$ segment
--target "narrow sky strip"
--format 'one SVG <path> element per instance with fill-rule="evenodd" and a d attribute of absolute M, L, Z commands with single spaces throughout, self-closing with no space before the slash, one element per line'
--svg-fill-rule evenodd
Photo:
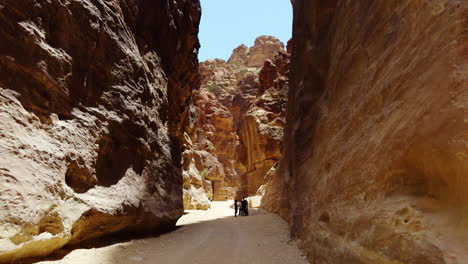
<path fill-rule="evenodd" d="M 291 38 L 292 32 L 292 8 L 290 0 L 201 0 L 202 8 L 202 16 L 199 35 L 201 46 L 199 57 L 200 61 L 217 58 L 228 59 L 233 49 L 242 44 L 249 46 L 253 45 L 255 38 L 261 35 L 270 35 L 278 37 L 281 41 L 285 43 Z"/>

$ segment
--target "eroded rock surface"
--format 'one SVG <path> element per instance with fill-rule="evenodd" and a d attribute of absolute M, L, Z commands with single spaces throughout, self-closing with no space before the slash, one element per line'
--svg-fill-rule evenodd
<path fill-rule="evenodd" d="M 165 1 L 133 0 L 111 1 L 5 0 L 0 2 L 0 167 L 0 263 L 24 257 L 45 255 L 67 244 L 72 244 L 117 231 L 146 232 L 159 231 L 173 225 L 183 212 L 180 139 L 192 88 L 200 84 L 196 54 L 199 45 L 197 37 L 200 9 L 198 1 Z"/>
<path fill-rule="evenodd" d="M 236 187 L 237 173 L 235 166 L 236 145 L 238 141 L 238 137 L 236 133 L 231 113 L 217 99 L 215 95 L 202 88 L 195 92 L 194 101 L 193 126 L 187 129 L 188 142 L 184 154 L 184 175 L 190 168 L 187 164 L 193 164 L 196 169 L 192 171 L 205 180 L 209 181 L 204 189 L 211 193 L 195 192 L 187 192 L 192 198 L 192 205 L 186 206 L 186 209 L 200 209 L 210 202 L 210 200 L 225 200 L 227 196 L 232 199 L 232 195 L 226 195 L 227 189 L 226 182 L 229 182 L 232 188 Z M 192 187 L 186 184 L 185 189 L 196 187 L 192 183 Z M 234 189 L 229 192 L 236 193 Z M 202 192 L 201 185 L 198 189 Z M 204 196 L 208 199 L 201 199 Z M 200 203 L 201 200 L 206 202 Z"/>
<path fill-rule="evenodd" d="M 247 110 L 243 115 L 240 126 L 240 135 L 241 139 L 240 154 L 240 161 L 245 165 L 246 170 L 242 177 L 243 188 L 241 196 L 247 196 L 254 195 L 260 186 L 264 184 L 266 174 L 281 157 L 283 145 L 283 129 L 285 125 L 287 96 L 289 85 L 287 74 L 289 74 L 289 54 L 285 52 L 280 52 L 271 60 L 267 60 L 264 65 L 259 74 L 260 85 L 257 91 L 257 96 L 250 104 Z"/>
<path fill-rule="evenodd" d="M 249 48 L 243 44 L 233 50 L 233 54 L 231 56 L 228 61 L 229 64 L 241 65 L 254 68 L 262 67 L 265 61 L 274 57 L 277 52 L 284 50 L 284 44 L 277 38 L 273 36 L 268 36 L 264 35 L 258 37 L 255 41 L 254 46 Z"/>
<path fill-rule="evenodd" d="M 319 1 L 295 0 L 291 74 L 284 157 L 276 174 L 272 173 L 271 190 L 268 206 L 289 220 L 294 236 L 302 239 L 302 245 L 312 263 L 468 263 L 468 211 L 467 207 L 468 171 L 468 133 L 467 124 L 468 98 L 467 90 L 466 43 L 463 33 L 466 28 L 467 6 L 464 1 Z"/>
<path fill-rule="evenodd" d="M 195 171 L 188 165 L 196 162 L 192 155 L 187 154 L 202 152 L 211 157 L 212 163 L 217 165 L 206 165 L 197 166 L 196 172 L 211 182 L 212 197 L 203 192 L 204 188 L 199 184 L 190 184 L 191 177 L 186 176 L 185 192 L 186 209 L 206 208 L 206 202 L 211 198 L 218 201 L 255 194 L 260 186 L 265 183 L 264 178 L 267 171 L 279 160 L 281 152 L 283 135 L 282 131 L 285 123 L 285 113 L 288 83 L 287 78 L 289 67 L 289 54 L 282 50 L 284 45 L 277 39 L 269 36 L 262 36 L 256 39 L 256 46 L 249 48 L 243 44 L 235 49 L 228 62 L 218 59 L 208 60 L 200 64 L 200 71 L 202 82 L 200 90 L 195 92 L 192 118 L 193 124 L 187 127 L 187 153 L 184 157 L 184 174 L 189 175 Z M 263 59 L 262 67 L 249 67 L 248 62 L 254 53 L 256 59 Z M 210 178 L 215 170 L 218 177 Z"/>

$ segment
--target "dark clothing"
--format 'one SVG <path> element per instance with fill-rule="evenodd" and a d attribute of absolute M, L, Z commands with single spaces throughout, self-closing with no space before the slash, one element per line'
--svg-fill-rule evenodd
<path fill-rule="evenodd" d="M 241 202 L 241 205 L 242 215 L 247 216 L 248 216 L 248 201 L 245 199 L 244 198 Z"/>
<path fill-rule="evenodd" d="M 235 216 L 237 216 L 238 210 L 238 204 L 236 199 L 234 202 Z"/>
<path fill-rule="evenodd" d="M 248 210 L 248 202 L 249 201 L 245 200 L 245 210 L 244 208 L 245 212 L 245 215 L 248 216 L 249 215 Z"/>

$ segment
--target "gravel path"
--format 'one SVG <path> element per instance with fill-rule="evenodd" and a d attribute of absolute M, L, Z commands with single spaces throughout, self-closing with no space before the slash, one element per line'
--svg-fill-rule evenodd
<path fill-rule="evenodd" d="M 308 263 L 301 254 L 294 242 L 290 241 L 287 224 L 278 216 L 261 210 L 250 209 L 251 216 L 245 217 L 233 217 L 233 209 L 229 208 L 230 202 L 214 202 L 212 208 L 207 211 L 190 211 L 179 220 L 177 224 L 180 228 L 158 237 L 135 240 L 95 249 L 80 249 L 73 251 L 61 260 L 41 262 L 46 263 L 83 264 L 81 263 L 108 264 L 159 263 L 170 264 L 207 264 L 211 263 L 222 264 L 234 263 L 239 264 L 304 264 Z"/>

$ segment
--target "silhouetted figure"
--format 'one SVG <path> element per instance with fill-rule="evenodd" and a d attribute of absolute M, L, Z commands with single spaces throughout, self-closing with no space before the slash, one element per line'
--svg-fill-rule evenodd
<path fill-rule="evenodd" d="M 248 202 L 244 197 L 241 202 L 241 208 L 243 217 L 244 216 L 248 216 Z"/>
<path fill-rule="evenodd" d="M 244 216 L 245 214 L 244 215 L 244 210 L 242 202 L 242 199 L 238 201 L 239 212 L 239 216 Z"/>
<path fill-rule="evenodd" d="M 249 208 L 248 201 L 249 200 L 245 199 L 245 211 L 244 212 L 247 217 L 249 215 L 248 210 Z"/>
<path fill-rule="evenodd" d="M 237 217 L 238 209 L 238 204 L 237 200 L 234 200 L 234 207 L 235 213 L 235 217 Z"/>

